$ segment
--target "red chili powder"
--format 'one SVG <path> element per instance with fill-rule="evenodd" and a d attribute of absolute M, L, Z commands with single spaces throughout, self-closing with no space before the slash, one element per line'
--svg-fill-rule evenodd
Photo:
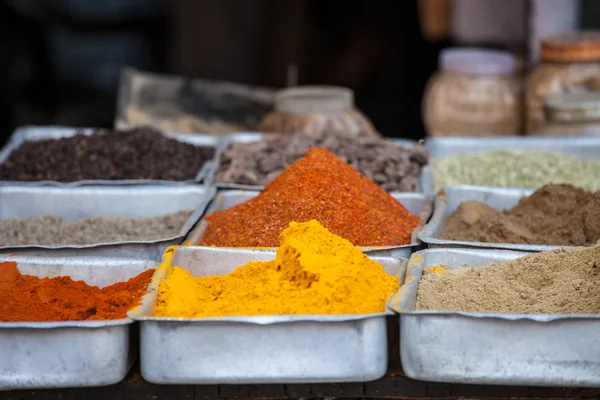
<path fill-rule="evenodd" d="M 284 171 L 256 197 L 226 210 L 213 213 L 206 218 L 208 225 L 200 245 L 228 247 L 278 247 L 278 235 L 291 221 L 304 222 L 315 219 L 332 232 L 349 240 L 356 246 L 381 246 L 410 244 L 411 233 L 420 223 L 419 218 L 409 212 L 383 189 L 329 151 L 321 148 L 312 148 L 307 154 Z"/>
<path fill-rule="evenodd" d="M 117 319 L 124 318 L 128 310 L 139 303 L 152 277 L 154 270 L 148 270 L 125 282 L 120 282 L 100 289 L 96 286 L 90 286 L 82 281 L 73 281 L 70 277 L 40 278 L 33 276 L 20 274 L 14 262 L 0 263 L 0 321 L 38 321 L 96 320 Z"/>

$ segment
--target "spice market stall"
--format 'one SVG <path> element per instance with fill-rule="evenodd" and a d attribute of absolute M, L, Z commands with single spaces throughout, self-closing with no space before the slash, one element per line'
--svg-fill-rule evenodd
<path fill-rule="evenodd" d="M 572 140 L 540 138 L 504 139 L 433 139 L 424 145 L 384 139 L 302 134 L 270 135 L 250 133 L 216 137 L 205 135 L 166 135 L 142 128 L 121 132 L 31 127 L 17 132 L 0 156 L 0 214 L 1 238 L 0 295 L 0 359 L 4 360 L 0 398 L 92 397 L 165 398 L 200 396 L 208 398 L 554 398 L 600 398 L 600 377 L 600 346 L 594 338 L 600 312 L 595 308 L 598 234 L 600 138 Z M 122 330 L 112 341 L 90 340 L 84 352 L 76 345 L 88 335 L 102 335 L 102 329 Z M 470 177 L 469 156 L 489 169 L 491 159 L 498 172 Z M 518 176 L 503 175 L 500 166 L 522 162 Z M 435 327 L 437 313 L 448 313 L 449 326 Z M 495 344 L 488 340 L 501 325 L 505 336 Z M 424 177 L 432 170 L 442 191 L 434 195 L 432 176 Z M 538 251 L 560 246 L 584 246 L 575 250 Z M 505 254 L 497 248 L 521 249 L 534 254 L 513 252 Z M 62 344 L 43 346 L 51 336 Z M 486 186 L 453 186 L 456 182 Z M 471 249 L 454 248 L 465 241 Z M 443 160 L 462 156 L 446 166 Z M 60 357 L 75 352 L 80 358 Z M 113 368 L 105 362 L 113 354 Z M 557 336 L 565 345 L 552 344 Z"/>

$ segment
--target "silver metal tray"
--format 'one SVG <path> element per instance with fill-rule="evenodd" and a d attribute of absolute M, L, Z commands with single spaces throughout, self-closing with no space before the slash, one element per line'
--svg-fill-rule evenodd
<path fill-rule="evenodd" d="M 388 303 L 389 307 L 400 314 L 400 352 L 403 369 L 408 377 L 419 380 L 454 383 L 537 386 L 578 387 L 600 387 L 600 316 L 585 315 L 492 314 L 437 311 L 414 311 L 417 292 L 423 269 L 432 265 L 447 264 L 452 268 L 463 266 L 481 266 L 517 258 L 530 253 L 501 250 L 461 249 L 428 249 L 414 254 L 410 259 L 404 284 Z"/>
<path fill-rule="evenodd" d="M 391 193 L 393 198 L 400 202 L 408 211 L 420 217 L 422 223 L 415 228 L 411 236 L 411 244 L 407 245 L 397 246 L 365 247 L 363 249 L 366 253 L 385 256 L 402 257 L 408 258 L 412 252 L 416 250 L 421 244 L 418 238 L 418 233 L 431 216 L 433 204 L 433 196 L 419 193 L 397 193 Z M 205 217 L 217 211 L 222 211 L 257 196 L 260 192 L 252 191 L 230 190 L 224 190 L 218 192 L 198 225 L 191 231 L 186 240 L 186 244 L 193 245 L 199 243 L 207 227 L 207 223 Z M 233 251 L 247 249 L 249 248 L 228 248 Z M 264 248 L 264 250 L 269 250 L 274 251 L 276 248 Z"/>
<path fill-rule="evenodd" d="M 449 240 L 445 240 L 440 237 L 446 225 L 448 217 L 454 212 L 462 202 L 473 200 L 478 201 L 498 210 L 503 210 L 516 206 L 521 198 L 532 194 L 533 190 L 526 189 L 491 187 L 463 185 L 447 187 L 436 196 L 433 215 L 431 219 L 421 230 L 418 235 L 419 240 L 427 244 L 429 248 L 444 247 L 466 247 L 507 249 L 523 251 L 543 251 L 567 246 L 533 245 L 502 243 L 495 243 Z"/>
<path fill-rule="evenodd" d="M 126 375 L 137 356 L 138 348 L 131 335 L 132 319 L 126 318 L 118 320 L 37 322 L 0 322 L 0 390 L 55 388 L 97 386 L 111 385 L 120 382 Z M 88 284 L 102 287 L 130 279 L 148 269 L 157 267 L 157 261 L 131 259 L 121 260 L 112 258 L 84 257 L 51 258 L 20 256 L 0 256 L 0 262 L 15 261 L 20 273 L 42 277 L 70 276 L 73 280 L 83 280 Z"/>
<path fill-rule="evenodd" d="M 217 190 L 210 187 L 198 185 L 146 185 L 124 186 L 81 186 L 72 188 L 11 184 L 0 186 L 0 220 L 48 215 L 53 215 L 69 220 L 76 220 L 93 216 L 151 217 L 184 210 L 195 210 L 177 236 L 153 241 L 143 241 L 112 243 L 101 243 L 90 245 L 29 245 L 0 247 L 0 253 L 13 253 L 37 255 L 67 256 L 100 255 L 105 256 L 143 258 L 160 260 L 162 253 L 168 246 L 180 244 L 200 218 Z"/>
<path fill-rule="evenodd" d="M 503 137 L 481 138 L 456 137 L 454 138 L 434 138 L 425 140 L 425 144 L 429 151 L 430 156 L 430 160 L 435 160 L 445 157 L 455 155 L 486 152 L 506 150 L 528 152 L 545 152 L 558 153 L 584 159 L 600 159 L 600 137 Z"/>
<path fill-rule="evenodd" d="M 387 331 L 386 318 L 391 312 L 350 315 L 283 315 L 190 319 L 153 317 L 159 283 L 166 276 L 167 268 L 159 268 L 141 306 L 128 312 L 131 318 L 140 322 L 141 342 L 141 373 L 146 381 L 162 384 L 239 384 L 368 381 L 378 379 L 385 374 L 388 362 Z M 274 252 L 254 250 L 231 251 L 226 249 L 187 247 L 176 247 L 174 253 L 172 263 L 191 272 L 195 276 L 206 276 L 226 274 L 250 261 L 271 260 L 276 256 Z M 375 258 L 389 273 L 397 275 L 403 280 L 407 260 L 388 257 Z"/>
<path fill-rule="evenodd" d="M 17 129 L 13 134 L 6 145 L 0 152 L 0 164 L 4 163 L 8 158 L 12 152 L 22 146 L 24 142 L 64 138 L 74 136 L 79 133 L 90 136 L 96 132 L 98 128 L 80 128 L 57 126 L 25 126 Z M 73 187 L 85 185 L 124 185 L 147 184 L 158 184 L 173 185 L 198 182 L 202 182 L 206 178 L 217 159 L 217 152 L 216 150 L 213 159 L 206 162 L 201 168 L 194 179 L 183 181 L 154 180 L 142 179 L 110 180 L 84 180 L 72 182 L 42 181 L 0 181 L 0 185 L 16 183 L 35 186 L 50 186 Z M 217 147 L 219 142 L 217 137 L 206 135 L 191 135 L 171 133 L 165 133 L 166 136 L 181 142 L 199 146 Z"/>
<path fill-rule="evenodd" d="M 216 158 L 217 162 L 215 163 L 214 168 L 210 173 L 210 177 L 208 181 L 219 189 L 234 189 L 241 190 L 260 191 L 264 189 L 264 185 L 246 185 L 242 184 L 217 182 L 215 178 L 217 170 L 220 166 L 221 154 L 227 149 L 231 143 L 247 143 L 261 140 L 266 137 L 280 135 L 282 134 L 251 132 L 242 132 L 225 136 L 220 143 L 218 150 L 219 153 Z M 417 143 L 413 140 L 407 139 L 388 138 L 388 140 L 401 147 L 409 147 Z M 429 193 L 434 191 L 432 190 L 428 191 L 422 190 L 423 188 L 421 179 L 419 179 L 416 192 L 424 192 Z"/>

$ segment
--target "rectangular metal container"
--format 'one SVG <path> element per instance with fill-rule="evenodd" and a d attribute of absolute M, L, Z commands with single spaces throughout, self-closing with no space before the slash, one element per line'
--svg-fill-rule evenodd
<path fill-rule="evenodd" d="M 116 320 L 38 322 L 0 322 L 0 390 L 33 389 L 114 385 L 124 379 L 138 354 L 137 338 L 132 335 L 132 320 L 128 318 Z M 20 273 L 42 277 L 70 276 L 73 280 L 84 280 L 87 284 L 102 287 L 131 279 L 146 270 L 157 267 L 158 262 L 148 260 L 89 257 L 72 257 L 58 258 L 19 256 L 0 256 L 0 262 L 15 261 Z"/>
<path fill-rule="evenodd" d="M 463 202 L 473 200 L 481 202 L 499 211 L 516 206 L 521 198 L 532 194 L 534 190 L 524 189 L 464 185 L 448 187 L 444 191 L 440 191 L 436 197 L 434 207 L 434 212 L 432 218 L 421 230 L 418 235 L 419 240 L 427 244 L 429 248 L 444 247 L 492 248 L 525 251 L 541 251 L 567 246 L 532 245 L 520 244 L 475 242 L 469 241 L 446 240 L 440 238 L 449 217 L 458 207 Z"/>
<path fill-rule="evenodd" d="M 264 185 L 247 185 L 241 184 L 216 182 L 215 175 L 220 166 L 221 154 L 233 143 L 248 143 L 261 140 L 266 137 L 280 135 L 282 134 L 268 134 L 256 132 L 242 132 L 225 136 L 219 146 L 219 153 L 216 158 L 217 160 L 213 169 L 210 173 L 209 179 L 208 181 L 215 185 L 219 189 L 232 189 L 256 191 L 260 191 L 264 189 Z M 409 147 L 417 143 L 413 140 L 407 139 L 388 138 L 388 140 L 401 147 Z M 424 192 L 421 179 L 419 179 L 417 190 L 416 193 Z"/>
<path fill-rule="evenodd" d="M 430 160 L 436 160 L 448 156 L 475 153 L 498 151 L 545 152 L 558 153 L 583 159 L 600 159 L 600 137 L 557 137 L 553 138 L 543 137 L 501 137 L 481 138 L 455 137 L 453 138 L 433 138 L 425 140 L 425 144 L 429 151 L 430 155 Z"/>
<path fill-rule="evenodd" d="M 29 245 L 0 247 L 0 253 L 13 253 L 37 255 L 66 256 L 99 256 L 144 258 L 156 260 L 160 260 L 163 252 L 168 246 L 180 244 L 193 227 L 199 220 L 216 191 L 214 188 L 198 185 L 145 185 L 123 186 L 80 186 L 72 188 L 12 184 L 0 186 L 0 220 L 53 215 L 71 221 L 89 217 L 117 216 L 128 217 L 153 217 L 184 210 L 195 210 L 177 236 L 151 241 L 104 243 L 89 245 Z"/>
<path fill-rule="evenodd" d="M 420 217 L 421 221 L 420 225 L 416 227 L 411 236 L 411 244 L 407 245 L 397 246 L 366 247 L 362 249 L 367 253 L 375 255 L 385 255 L 408 258 L 412 252 L 416 250 L 421 244 L 418 238 L 418 233 L 431 216 L 433 204 L 432 196 L 418 193 L 397 193 L 391 193 L 391 196 L 399 202 L 410 212 Z M 186 244 L 195 245 L 199 243 L 207 226 L 205 217 L 217 211 L 222 211 L 236 205 L 244 202 L 258 195 L 261 192 L 253 191 L 229 190 L 224 190 L 217 193 L 199 224 L 191 231 L 186 240 Z M 246 248 L 231 248 L 231 250 L 242 250 Z M 273 248 L 265 248 L 265 250 L 276 250 Z"/>
<path fill-rule="evenodd" d="M 502 385 L 574 387 L 600 387 L 600 316 L 588 315 L 496 314 L 437 311 L 415 311 L 417 292 L 423 269 L 432 265 L 447 264 L 452 268 L 463 266 L 476 267 L 514 259 L 531 253 L 501 250 L 465 249 L 430 249 L 414 253 L 410 259 L 404 284 L 388 303 L 389 307 L 400 314 L 400 353 L 403 369 L 406 375 L 413 379 L 436 382 Z"/>
<path fill-rule="evenodd" d="M 250 86 L 240 83 L 199 79 L 192 79 L 181 76 L 152 73 L 127 67 L 122 69 L 118 90 L 115 126 L 120 129 L 143 125 L 152 126 L 165 131 L 172 131 L 190 134 L 202 133 L 225 134 L 231 132 L 254 129 L 268 112 L 272 110 L 277 89 L 263 86 Z"/>
<path fill-rule="evenodd" d="M 287 315 L 207 318 L 192 319 L 153 317 L 159 283 L 167 275 L 167 268 L 160 267 L 157 271 L 142 306 L 128 312 L 130 317 L 140 322 L 141 344 L 141 373 L 146 381 L 161 384 L 236 384 L 350 382 L 369 381 L 382 377 L 387 370 L 388 358 L 387 327 L 386 318 L 391 312 L 350 315 Z M 188 247 L 176 247 L 171 263 L 191 272 L 196 277 L 226 274 L 250 261 L 270 260 L 276 257 L 274 252 L 254 250 L 231 251 L 227 249 Z M 387 271 L 403 280 L 407 260 L 388 257 L 374 257 Z"/>
<path fill-rule="evenodd" d="M 20 147 L 26 142 L 65 138 L 74 136 L 79 133 L 90 135 L 94 134 L 99 128 L 81 128 L 57 126 L 25 126 L 19 128 L 15 131 L 6 145 L 0 152 L 0 165 L 7 160 L 11 153 Z M 183 181 L 151 180 L 136 179 L 118 180 L 86 180 L 71 182 L 43 181 L 0 181 L 0 185 L 16 183 L 35 186 L 49 186 L 72 187 L 87 185 L 120 185 L 153 184 L 175 185 L 189 183 L 202 182 L 208 175 L 216 162 L 217 156 L 217 151 L 215 151 L 215 156 L 204 164 L 194 179 Z M 191 135 L 171 133 L 165 133 L 166 136 L 181 142 L 199 146 L 217 147 L 219 143 L 218 138 L 210 135 Z"/>

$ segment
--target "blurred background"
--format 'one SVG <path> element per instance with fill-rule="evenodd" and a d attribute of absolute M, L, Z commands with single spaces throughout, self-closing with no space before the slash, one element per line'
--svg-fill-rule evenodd
<path fill-rule="evenodd" d="M 3 94 L 0 109 L 0 141 L 4 141 L 15 127 L 26 124 L 112 127 L 115 121 L 121 69 L 128 66 L 144 71 L 276 88 L 295 85 L 324 84 L 347 86 L 354 91 L 356 106 L 363 111 L 384 136 L 418 138 L 425 136 L 421 107 L 426 83 L 437 70 L 440 51 L 450 46 L 476 46 L 509 51 L 518 61 L 520 73 L 524 73 L 539 61 L 539 37 L 556 33 L 598 27 L 600 20 L 600 3 L 592 0 L 327 0 L 171 0 L 8 0 L 0 5 L 0 53 L 4 62 L 0 63 L 0 82 Z"/>

